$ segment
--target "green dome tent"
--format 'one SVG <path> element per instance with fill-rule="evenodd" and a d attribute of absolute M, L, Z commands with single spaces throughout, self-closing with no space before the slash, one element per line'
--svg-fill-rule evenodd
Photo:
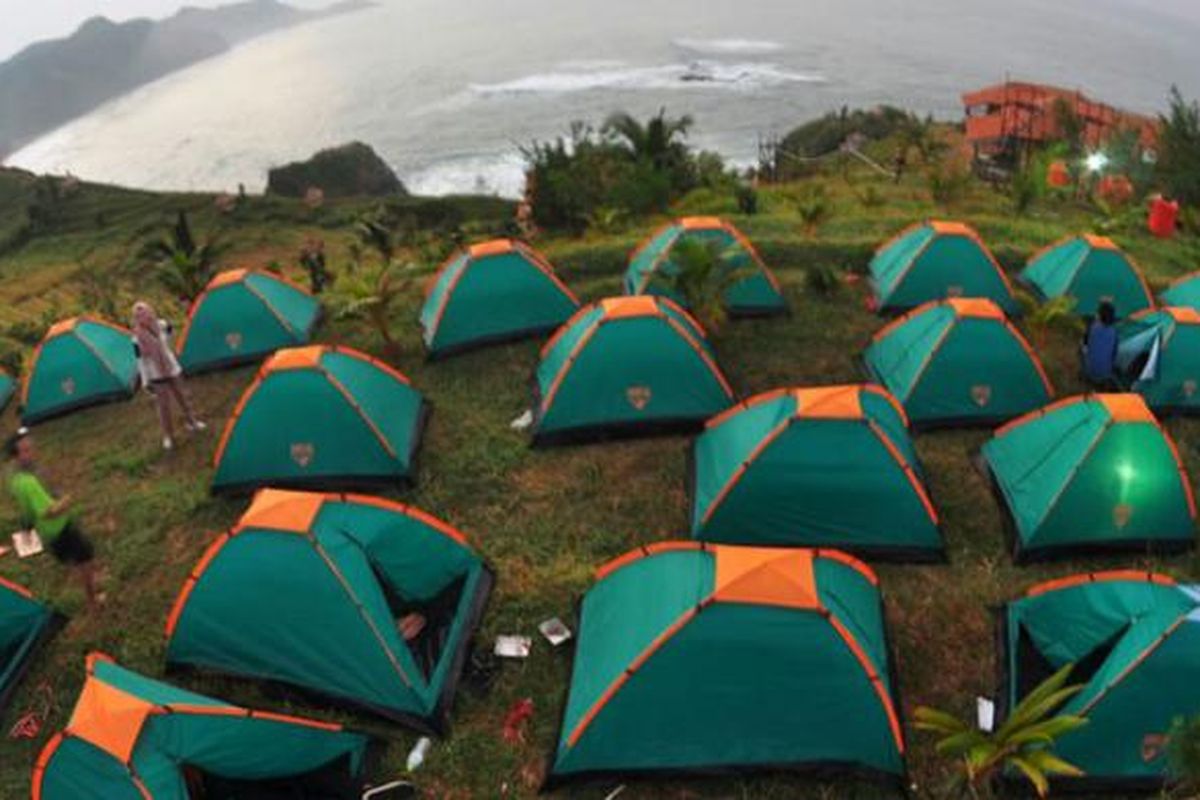
<path fill-rule="evenodd" d="M 452 256 L 431 282 L 420 317 L 424 343 L 431 357 L 441 357 L 484 345 L 541 335 L 552 331 L 568 320 L 579 307 L 578 299 L 557 276 L 553 268 L 540 254 L 521 242 L 502 239 L 473 246 Z"/>
<path fill-rule="evenodd" d="M 1052 399 L 1055 392 L 1040 361 L 1024 337 L 993 302 L 983 299 L 953 299 L 931 302 L 890 323 L 876 334 L 864 354 L 864 363 L 871 378 L 886 387 L 902 403 L 915 428 L 956 425 L 992 425 L 1040 407 Z"/>
<path fill-rule="evenodd" d="M 38 652 L 57 631 L 64 619 L 35 599 L 27 589 L 0 577 L 0 716 L 2 716 L 18 684 Z"/>
<path fill-rule="evenodd" d="M 1200 312 L 1200 270 L 1184 276 L 1174 281 L 1167 290 L 1160 295 L 1160 301 L 1163 306 L 1178 307 L 1188 307 Z"/>
<path fill-rule="evenodd" d="M 0 412 L 3 412 L 15 394 L 16 384 L 15 380 L 3 370 L 0 370 Z"/>
<path fill-rule="evenodd" d="M 79 317 L 61 321 L 52 326 L 34 352 L 23 386 L 21 402 L 23 423 L 29 425 L 88 406 L 132 397 L 139 379 L 136 358 L 128 329 L 94 318 Z"/>
<path fill-rule="evenodd" d="M 627 295 L 655 294 L 672 296 L 678 303 L 682 301 L 658 281 L 662 276 L 675 274 L 677 267 L 672 260 L 672 250 L 681 241 L 688 240 L 712 244 L 725 254 L 728 268 L 747 271 L 747 275 L 726 290 L 725 304 L 733 316 L 754 316 L 786 313 L 787 304 L 777 281 L 752 244 L 733 224 L 716 217 L 689 217 L 674 221 L 656 232 L 633 252 L 624 278 L 624 290 Z"/>
<path fill-rule="evenodd" d="M 320 304 L 309 292 L 276 274 L 245 269 L 223 272 L 214 277 L 192 306 L 185 326 L 176 345 L 180 363 L 186 372 L 193 373 L 233 366 L 258 360 L 278 349 L 306 344 L 320 316 Z"/>
<path fill-rule="evenodd" d="M 266 712 L 251 711 L 155 681 L 116 665 L 107 657 L 95 653 L 87 659 L 87 677 L 67 727 L 49 740 L 33 768 L 32 800 L 185 800 L 198 797 L 216 798 L 288 797 L 297 800 L 359 800 L 370 739 L 336 725 Z"/>
<path fill-rule="evenodd" d="M 1179 551 L 1193 546 L 1195 507 L 1190 482 L 1172 438 L 1162 429 L 1139 394 L 1098 394 L 1065 399 L 1001 427 L 982 449 L 982 459 L 1009 515 L 1017 560 L 1092 552 L 1133 551 Z"/>
<path fill-rule="evenodd" d="M 709 546 L 697 543 L 670 542 L 644 547 L 598 569 L 596 584 L 583 597 L 572 677 L 546 788 L 584 781 L 762 770 L 839 770 L 899 783 L 904 778 L 904 741 L 894 689 L 882 604 L 874 573 L 863 564 L 837 551 Z"/>
<path fill-rule="evenodd" d="M 965 224 L 954 222 L 930 221 L 911 226 L 878 248 L 869 268 L 874 308 L 880 312 L 894 312 L 914 308 L 930 301 L 953 297 L 989 298 L 1011 315 L 1020 311 L 1007 276 L 976 231 Z"/>
<path fill-rule="evenodd" d="M 1180 412 L 1195 413 L 1200 409 L 1200 312 L 1189 307 L 1169 307 L 1156 310 L 1139 312 L 1118 325 L 1118 344 L 1117 367 L 1128 390 L 1140 394 L 1156 412 Z"/>
<path fill-rule="evenodd" d="M 455 529 L 416 509 L 370 497 L 263 490 L 232 531 L 218 538 L 203 556 L 181 590 L 167 623 L 167 663 L 291 685 L 377 713 L 429 732 L 446 733 L 455 687 L 493 582 L 492 573 Z M 407 642 L 398 631 L 397 620 L 416 612 L 426 620 L 420 635 Z"/>
<path fill-rule="evenodd" d="M 692 536 L 705 541 L 730 544 L 834 547 L 877 557 L 890 556 L 918 560 L 938 559 L 943 551 L 936 511 L 924 485 L 902 407 L 886 391 L 872 385 L 775 390 L 752 398 L 711 419 L 692 447 Z"/>
<path fill-rule="evenodd" d="M 1094 315 L 1102 301 L 1112 302 L 1119 318 L 1154 306 L 1153 297 L 1140 271 L 1130 258 L 1109 238 L 1091 235 L 1066 238 L 1035 255 L 1021 273 L 1020 280 L 1031 288 L 1042 301 L 1065 296 L 1075 299 L 1075 312 L 1082 315 Z"/>
<path fill-rule="evenodd" d="M 1055 779 L 1054 790 L 1106 793 L 1159 790 L 1171 776 L 1166 740 L 1175 719 L 1193 719 L 1200 711 L 1200 592 L 1197 587 L 1176 585 L 1170 577 L 1129 570 L 1076 576 L 1040 584 L 1006 607 L 1002 614 L 1004 693 L 1001 709 L 1012 708 L 1040 682 L 1069 663 L 1075 665 L 1069 682 L 1084 686 L 1060 711 L 1085 717 L 1089 723 L 1057 739 L 1054 754 L 1084 770 L 1084 777 Z"/>
<path fill-rule="evenodd" d="M 213 491 L 244 491 L 266 485 L 289 486 L 333 486 L 406 482 L 413 478 L 415 457 L 425 422 L 425 402 L 404 375 L 379 361 L 347 347 L 311 346 L 279 351 L 261 366 L 256 378 L 242 396 L 227 423 L 214 457 Z"/>
<path fill-rule="evenodd" d="M 581 310 L 545 344 L 535 375 L 534 442 L 542 444 L 609 433 L 643 433 L 654 430 L 697 426 L 705 419 L 728 407 L 735 397 L 699 324 L 669 299 L 644 296 L 604 299 Z"/>

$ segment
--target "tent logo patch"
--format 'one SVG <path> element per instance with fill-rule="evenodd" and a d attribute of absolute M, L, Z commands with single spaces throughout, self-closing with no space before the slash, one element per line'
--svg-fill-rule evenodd
<path fill-rule="evenodd" d="M 971 392 L 972 400 L 980 407 L 986 407 L 990 402 L 992 395 L 992 387 L 986 384 L 972 385 Z"/>
<path fill-rule="evenodd" d="M 76 390 L 76 384 L 73 378 L 67 377 L 61 382 L 60 387 L 64 395 L 73 396 Z"/>
<path fill-rule="evenodd" d="M 1195 395 L 1197 388 L 1197 382 L 1193 379 L 1188 379 L 1183 382 L 1182 387 L 1183 394 L 1187 397 L 1190 398 Z"/>
<path fill-rule="evenodd" d="M 1146 734 L 1143 738 L 1141 745 L 1141 757 L 1144 763 L 1150 763 L 1160 758 L 1165 754 L 1168 742 L 1168 737 L 1162 734 Z"/>
<path fill-rule="evenodd" d="M 242 334 L 238 332 L 230 332 L 225 337 L 225 341 L 230 350 L 236 351 L 241 348 L 243 340 Z"/>
<path fill-rule="evenodd" d="M 964 296 L 964 287 L 960 285 L 951 285 L 947 287 L 946 296 L 950 298 L 958 298 Z"/>
<path fill-rule="evenodd" d="M 293 461 L 302 468 L 307 468 L 313 461 L 315 454 L 315 448 L 313 444 L 309 443 L 295 443 L 291 445 L 290 454 Z"/>
<path fill-rule="evenodd" d="M 1129 522 L 1133 513 L 1133 507 L 1128 504 L 1119 504 L 1113 508 L 1113 521 L 1118 529 L 1123 529 Z"/>
<path fill-rule="evenodd" d="M 652 397 L 652 390 L 647 386 L 632 386 L 627 388 L 626 393 L 626 397 L 631 406 L 639 411 L 644 410 L 649 403 Z"/>

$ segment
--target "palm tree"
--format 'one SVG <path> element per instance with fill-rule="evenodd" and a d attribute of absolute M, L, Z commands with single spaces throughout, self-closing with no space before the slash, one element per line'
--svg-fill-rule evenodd
<path fill-rule="evenodd" d="M 658 114 L 644 124 L 626 112 L 616 112 L 605 121 L 604 130 L 618 137 L 635 161 L 647 161 L 659 172 L 676 167 L 682 143 L 695 121 L 688 115 L 677 118 L 666 118 L 666 108 L 661 108 Z"/>
<path fill-rule="evenodd" d="M 954 760 L 956 767 L 955 785 L 957 795 L 979 800 L 992 796 L 993 779 L 1003 773 L 1018 773 L 1028 780 L 1042 799 L 1049 794 L 1049 779 L 1056 776 L 1082 776 L 1082 770 L 1052 754 L 1053 745 L 1060 737 L 1088 723 L 1085 717 L 1055 713 L 1061 706 L 1082 689 L 1081 685 L 1066 685 L 1074 665 L 1070 663 L 1038 686 L 1017 705 L 1004 723 L 993 732 L 984 732 L 948 713 L 923 706 L 915 710 L 915 728 L 941 736 L 936 746 L 937 754 Z"/>
<path fill-rule="evenodd" d="M 186 212 L 179 210 L 175 224 L 171 228 L 168 236 L 148 243 L 142 252 L 156 263 L 159 280 L 170 293 L 184 301 L 189 303 L 202 293 L 215 273 L 218 261 L 225 248 L 213 237 L 198 245 L 192 232 Z"/>
<path fill-rule="evenodd" d="M 716 242 L 691 239 L 682 239 L 674 245 L 671 255 L 673 270 L 657 273 L 655 279 L 671 295 L 679 299 L 710 333 L 717 333 L 729 317 L 724 298 L 727 291 L 746 277 L 751 270 L 747 265 L 737 265 L 733 257 L 736 251 L 731 249 L 722 250 Z"/>

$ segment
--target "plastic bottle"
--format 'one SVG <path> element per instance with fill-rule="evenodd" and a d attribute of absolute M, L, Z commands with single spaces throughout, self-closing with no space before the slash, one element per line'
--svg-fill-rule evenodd
<path fill-rule="evenodd" d="M 419 768 L 423 763 L 432 743 L 430 737 L 421 737 L 417 742 L 408 755 L 406 765 L 407 771 L 412 772 Z"/>

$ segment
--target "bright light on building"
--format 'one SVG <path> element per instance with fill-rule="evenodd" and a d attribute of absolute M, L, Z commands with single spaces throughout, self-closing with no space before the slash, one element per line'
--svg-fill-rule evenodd
<path fill-rule="evenodd" d="M 1085 165 L 1088 171 L 1094 173 L 1102 171 L 1109 164 L 1109 158 L 1102 152 L 1096 152 L 1086 156 Z"/>

